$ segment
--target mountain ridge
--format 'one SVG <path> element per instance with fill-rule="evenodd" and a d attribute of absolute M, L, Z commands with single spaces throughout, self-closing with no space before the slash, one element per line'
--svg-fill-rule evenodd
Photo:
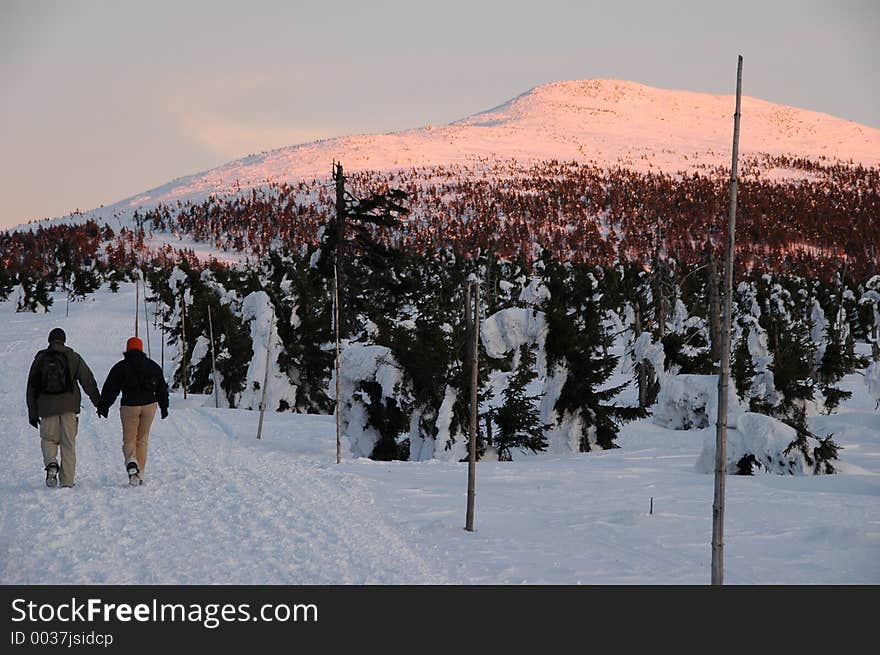
<path fill-rule="evenodd" d="M 225 195 L 270 184 L 329 178 L 331 161 L 342 161 L 347 172 L 395 170 L 456 165 L 480 168 L 489 160 L 513 162 L 523 165 L 542 160 L 575 160 L 601 167 L 672 173 L 729 168 L 733 124 L 734 96 L 661 89 L 634 82 L 612 79 L 586 79 L 552 82 L 535 87 L 495 107 L 440 126 L 429 125 L 394 132 L 333 137 L 252 154 L 211 169 L 178 178 L 105 207 L 79 214 L 98 219 L 132 213 L 136 208 L 188 201 L 200 201 L 212 195 Z M 880 165 L 880 130 L 825 114 L 744 96 L 740 151 L 741 157 L 767 155 L 859 164 L 871 167 Z M 803 171 L 766 166 L 765 175 L 778 178 L 801 178 L 809 175 Z"/>

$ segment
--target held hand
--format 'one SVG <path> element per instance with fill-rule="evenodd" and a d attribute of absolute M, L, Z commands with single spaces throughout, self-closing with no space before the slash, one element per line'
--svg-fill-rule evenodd
<path fill-rule="evenodd" d="M 163 407 L 160 411 L 161 413 L 161 419 L 166 419 L 168 415 L 168 409 Z"/>
<path fill-rule="evenodd" d="M 38 417 L 33 417 L 29 418 L 29 424 L 33 427 L 37 429 L 39 428 L 40 420 Z"/>

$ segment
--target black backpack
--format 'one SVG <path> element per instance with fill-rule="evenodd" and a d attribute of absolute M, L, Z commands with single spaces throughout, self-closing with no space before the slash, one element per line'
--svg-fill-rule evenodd
<path fill-rule="evenodd" d="M 59 394 L 72 391 L 72 381 L 67 358 L 63 352 L 49 350 L 44 355 L 41 362 L 40 373 L 40 383 L 39 388 L 41 393 L 48 394 Z"/>

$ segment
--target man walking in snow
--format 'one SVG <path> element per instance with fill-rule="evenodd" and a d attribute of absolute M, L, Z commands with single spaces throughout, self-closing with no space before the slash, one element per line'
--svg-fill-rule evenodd
<path fill-rule="evenodd" d="M 114 404 L 118 395 L 122 392 L 120 412 L 123 434 L 122 450 L 130 484 L 136 486 L 143 483 L 150 429 L 158 407 L 164 420 L 168 415 L 169 391 L 161 367 L 143 353 L 143 343 L 138 337 L 131 337 L 127 342 L 123 360 L 114 365 L 103 385 L 98 415 L 107 418 L 110 406 Z"/>
<path fill-rule="evenodd" d="M 65 345 L 66 333 L 60 328 L 53 328 L 48 335 L 49 347 L 36 354 L 28 376 L 26 397 L 30 425 L 40 430 L 41 446 L 46 474 L 46 486 L 57 487 L 60 476 L 61 487 L 74 487 L 76 463 L 75 445 L 78 428 L 78 417 L 81 407 L 80 385 L 97 408 L 101 399 L 93 374 L 80 355 Z M 60 445 L 60 467 L 57 458 Z"/>

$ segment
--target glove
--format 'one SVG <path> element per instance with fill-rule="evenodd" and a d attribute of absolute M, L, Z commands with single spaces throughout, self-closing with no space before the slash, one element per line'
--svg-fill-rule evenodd
<path fill-rule="evenodd" d="M 168 409 L 164 407 L 160 409 L 161 417 L 161 419 L 166 419 L 168 415 Z"/>
<path fill-rule="evenodd" d="M 101 405 L 97 407 L 97 412 L 98 416 L 104 418 L 108 418 L 109 409 L 106 405 Z"/>
<path fill-rule="evenodd" d="M 29 423 L 32 427 L 37 429 L 39 428 L 40 420 L 38 417 L 33 417 L 29 418 Z"/>

